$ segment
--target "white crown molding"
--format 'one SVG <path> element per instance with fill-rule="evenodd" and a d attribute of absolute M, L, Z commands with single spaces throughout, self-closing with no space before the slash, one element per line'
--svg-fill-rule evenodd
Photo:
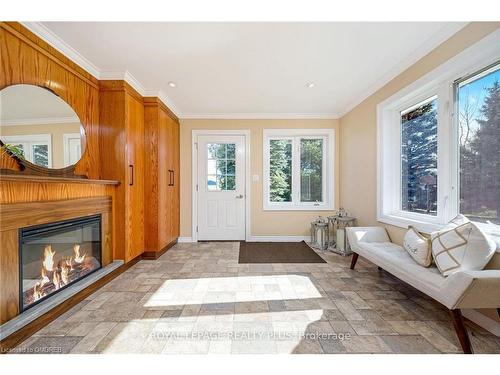
<path fill-rule="evenodd" d="M 173 113 L 177 115 L 176 107 L 163 91 L 159 90 L 153 90 L 145 88 L 129 71 L 102 70 L 63 40 L 61 38 L 40 22 L 21 22 L 22 25 L 60 52 L 93 76 L 99 80 L 124 80 L 138 92 L 142 96 L 157 96 Z"/>
<path fill-rule="evenodd" d="M 182 119 L 338 119 L 339 115 L 335 113 L 198 113 L 181 113 L 177 116 Z"/>
<path fill-rule="evenodd" d="M 365 100 L 387 84 L 425 56 L 446 40 L 469 24 L 468 22 L 456 22 L 452 23 L 448 23 L 444 26 L 438 32 L 417 48 L 411 54 L 395 64 L 393 68 L 386 73 L 373 84 L 365 90 L 363 90 L 363 94 L 356 98 L 339 113 L 339 117 L 342 117 L 348 113 Z"/>
<path fill-rule="evenodd" d="M 145 96 L 146 91 L 143 85 L 128 71 L 108 71 L 102 70 L 104 71 L 100 71 L 99 80 L 123 80 L 129 84 L 133 88 L 142 96 Z"/>
<path fill-rule="evenodd" d="M 10 120 L 1 120 L 1 126 L 18 126 L 41 125 L 53 124 L 74 123 L 80 123 L 80 119 L 74 115 L 69 117 L 59 117 L 51 118 L 53 117 L 41 118 L 29 118 Z"/>
<path fill-rule="evenodd" d="M 43 24 L 39 22 L 21 22 L 22 25 L 67 57 L 71 60 L 96 78 L 100 79 L 99 77 L 100 73 L 100 69 L 76 50 L 73 48 Z"/>
<path fill-rule="evenodd" d="M 408 68 L 439 45 L 468 24 L 467 22 L 461 22 L 449 23 L 414 51 L 411 55 L 394 65 L 394 68 L 385 74 L 342 110 L 338 113 L 180 113 L 176 107 L 163 91 L 145 88 L 129 71 L 103 71 L 40 22 L 20 22 L 28 29 L 98 79 L 103 80 L 123 79 L 143 96 L 156 96 L 180 118 L 187 119 L 337 119 L 344 116 L 358 105 Z"/>

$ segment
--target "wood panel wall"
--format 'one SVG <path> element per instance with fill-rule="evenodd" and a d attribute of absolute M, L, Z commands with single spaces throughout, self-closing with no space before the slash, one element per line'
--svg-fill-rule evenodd
<path fill-rule="evenodd" d="M 92 76 L 70 60 L 18 23 L 12 22 L 0 22 L 0 54 L 1 58 L 0 73 L 0 90 L 7 86 L 18 84 L 31 84 L 48 88 L 58 95 L 72 107 L 81 120 L 86 136 L 82 145 L 85 150 L 80 161 L 76 164 L 74 172 L 77 175 L 82 175 L 92 179 L 100 179 L 99 170 L 100 161 L 99 142 L 99 85 L 97 79 Z M 9 158 L 3 152 L 0 156 L 0 166 L 7 168 L 16 168 Z"/>
<path fill-rule="evenodd" d="M 145 170 L 145 194 L 144 198 L 145 208 L 145 247 L 144 258 L 157 258 L 178 240 L 179 232 L 179 121 L 158 98 L 144 98 L 145 112 L 145 153 L 148 157 L 148 166 Z"/>
<path fill-rule="evenodd" d="M 105 246 L 112 249 L 112 255 L 106 256 L 105 261 L 122 259 L 128 262 L 140 256 L 145 248 L 145 233 L 156 232 L 155 242 L 159 249 L 178 237 L 179 217 L 178 150 L 179 120 L 158 98 L 153 98 L 159 109 L 158 118 L 159 124 L 156 140 L 149 138 L 148 130 L 144 128 L 148 114 L 144 107 L 144 99 L 125 81 L 99 81 L 83 69 L 18 23 L 12 22 L 0 22 L 0 90 L 14 84 L 31 84 L 48 88 L 58 95 L 73 108 L 79 117 L 85 130 L 84 153 L 74 168 L 74 175 L 96 180 L 105 179 L 120 181 L 117 186 L 105 183 L 86 181 L 47 180 L 31 178 L 17 180 L 0 176 L 0 210 L 12 204 L 28 204 L 32 202 L 49 202 L 98 197 L 112 197 L 112 211 L 104 213 L 105 231 L 113 234 L 105 237 Z M 0 231 L 0 269 L 2 281 L 11 276 L 11 267 L 18 266 L 14 252 L 4 252 L 5 246 L 17 244 L 17 235 L 11 230 L 4 232 Z M 160 200 L 154 225 L 144 221 L 144 211 L 149 205 L 144 198 L 154 196 Z M 19 163 L 8 154 L 0 153 L 0 169 L 19 170 Z M 0 322 L 18 314 L 11 302 L 6 308 L 2 307 Z M 176 187 L 167 190 L 168 169 L 176 168 Z M 178 140 L 168 146 L 148 148 L 143 142 L 162 142 L 173 139 Z M 157 185 L 153 187 L 146 182 L 145 171 L 151 171 L 157 178 Z M 133 165 L 133 175 L 129 165 Z"/>
<path fill-rule="evenodd" d="M 19 314 L 19 299 L 20 295 L 18 233 L 20 228 L 47 223 L 98 214 L 102 214 L 102 231 L 101 235 L 102 245 L 102 265 L 106 266 L 111 262 L 112 246 L 111 238 L 112 234 L 111 222 L 112 198 L 105 196 L 101 197 L 82 198 L 66 200 L 36 201 L 2 204 L 0 214 L 0 239 L 2 246 L 2 250 L 0 258 L 0 324 L 6 322 Z"/>

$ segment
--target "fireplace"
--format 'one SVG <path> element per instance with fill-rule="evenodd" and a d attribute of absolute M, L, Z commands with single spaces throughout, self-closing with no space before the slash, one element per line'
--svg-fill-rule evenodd
<path fill-rule="evenodd" d="M 20 311 L 24 311 L 29 308 L 50 297 L 79 280 L 89 275 L 102 267 L 101 235 L 101 214 L 88 217 L 74 219 L 25 228 L 19 230 L 20 290 Z"/>

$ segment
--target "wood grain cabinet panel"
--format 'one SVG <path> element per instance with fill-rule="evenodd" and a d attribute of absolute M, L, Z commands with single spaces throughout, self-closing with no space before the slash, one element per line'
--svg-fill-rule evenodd
<path fill-rule="evenodd" d="M 124 81 L 100 81 L 100 150 L 102 154 L 101 177 L 119 181 L 120 185 L 116 188 L 114 210 L 114 259 L 122 259 L 127 262 L 141 255 L 144 250 L 144 107 L 141 96 Z"/>
<path fill-rule="evenodd" d="M 179 204 L 178 187 L 179 181 L 178 174 L 179 133 L 178 129 L 179 121 L 158 98 L 144 98 L 145 110 L 145 157 L 147 161 L 147 167 L 145 173 L 145 213 L 144 217 L 145 247 L 144 258 L 155 259 L 165 252 L 171 246 L 177 242 L 179 222 Z"/>

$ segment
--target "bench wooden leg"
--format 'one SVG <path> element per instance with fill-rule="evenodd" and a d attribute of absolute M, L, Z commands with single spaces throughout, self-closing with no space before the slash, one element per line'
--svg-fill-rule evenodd
<path fill-rule="evenodd" d="M 451 315 L 453 323 L 456 333 L 461 345 L 462 349 L 465 354 L 473 354 L 472 348 L 467 330 L 464 324 L 462 314 L 460 309 L 454 309 L 449 311 Z"/>
<path fill-rule="evenodd" d="M 350 268 L 352 271 L 355 267 L 356 263 L 358 259 L 358 255 L 357 253 L 353 253 L 351 263 Z"/>

